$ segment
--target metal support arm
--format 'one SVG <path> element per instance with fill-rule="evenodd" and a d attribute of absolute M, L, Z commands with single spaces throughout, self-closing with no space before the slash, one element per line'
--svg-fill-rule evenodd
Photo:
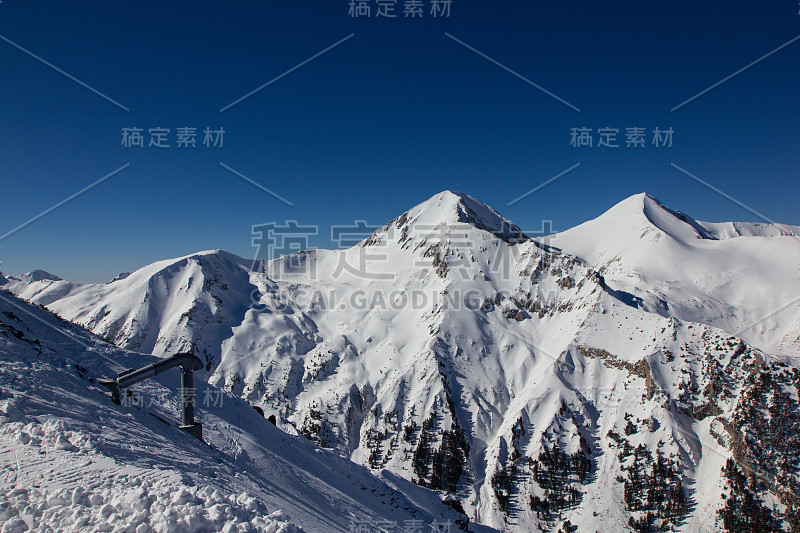
<path fill-rule="evenodd" d="M 114 379 L 100 380 L 100 383 L 111 389 L 114 402 L 119 403 L 120 390 L 127 388 L 141 381 L 157 375 L 175 367 L 181 366 L 181 398 L 182 412 L 180 428 L 202 440 L 202 427 L 194 418 L 194 396 L 193 371 L 202 369 L 204 365 L 198 357 L 191 353 L 180 353 L 143 367 L 139 369 L 121 373 Z"/>
<path fill-rule="evenodd" d="M 199 370 L 204 367 L 201 361 L 197 356 L 190 353 L 181 353 L 151 364 L 129 373 L 124 373 L 118 376 L 116 380 L 118 387 L 121 389 L 127 388 L 136 383 L 159 374 L 174 367 L 181 366 L 184 372 L 188 370 L 190 373 L 195 370 Z"/>

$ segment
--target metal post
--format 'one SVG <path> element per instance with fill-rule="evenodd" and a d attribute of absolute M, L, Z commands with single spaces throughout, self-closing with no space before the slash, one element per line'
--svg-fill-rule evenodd
<path fill-rule="evenodd" d="M 185 367 L 181 367 L 181 392 L 182 414 L 181 425 L 186 426 L 191 425 L 195 423 L 194 414 L 194 397 L 193 372 L 189 369 Z"/>
<path fill-rule="evenodd" d="M 194 412 L 194 397 L 193 372 L 191 367 L 185 366 L 181 366 L 181 394 L 182 412 L 180 429 L 194 436 L 202 441 L 202 425 L 195 421 Z"/>

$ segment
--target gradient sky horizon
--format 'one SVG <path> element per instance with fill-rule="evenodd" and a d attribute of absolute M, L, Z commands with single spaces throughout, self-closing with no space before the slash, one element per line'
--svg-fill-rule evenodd
<path fill-rule="evenodd" d="M 397 0 L 396 19 L 376 17 L 378 2 L 371 0 L 371 17 L 349 17 L 350 0 L 207 2 L 71 2 L 4 0 L 0 3 L 0 185 L 2 189 L 1 236 L 125 165 L 121 171 L 20 230 L 0 239 L 0 271 L 12 275 L 39 268 L 77 282 L 101 282 L 154 261 L 215 247 L 252 258 L 252 225 L 290 220 L 321 228 L 312 246 L 331 248 L 330 227 L 362 220 L 379 226 L 445 188 L 465 192 L 488 204 L 526 230 L 538 230 L 547 219 L 558 232 L 595 217 L 630 195 L 647 191 L 672 208 L 706 221 L 773 221 L 800 225 L 798 173 L 800 134 L 800 38 L 798 0 L 702 2 L 452 0 L 450 17 L 431 17 L 431 0 L 422 0 L 423 18 L 404 18 L 404 0 Z M 143 128 L 144 148 L 122 146 L 122 128 Z M 197 128 L 196 148 L 177 148 L 177 128 Z M 591 128 L 593 148 L 570 145 L 572 128 Z M 148 147 L 151 128 L 169 128 L 168 148 Z M 203 129 L 225 129 L 222 147 L 203 147 Z M 626 147 L 626 128 L 645 128 L 645 147 Z M 598 147 L 600 128 L 618 129 L 617 148 Z M 221 113 L 230 104 L 337 43 L 341 43 Z M 655 128 L 674 130 L 672 147 L 651 145 Z M 31 53 L 108 97 L 113 103 L 33 57 Z M 575 169 L 513 204 L 514 200 L 578 164 Z M 240 173 L 294 205 L 289 206 L 228 169 Z M 674 108 L 743 69 L 740 73 L 679 108 Z M 488 57 L 552 94 L 543 91 L 490 61 Z M 698 181 L 702 180 L 736 200 L 726 198 Z"/>

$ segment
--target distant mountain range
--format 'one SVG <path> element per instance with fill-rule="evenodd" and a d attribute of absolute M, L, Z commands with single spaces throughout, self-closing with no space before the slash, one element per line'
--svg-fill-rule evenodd
<path fill-rule="evenodd" d="M 191 348 L 206 362 L 205 380 L 275 416 L 286 431 L 295 431 L 355 462 L 438 491 L 478 523 L 509 532 L 562 529 L 566 520 L 579 531 L 800 531 L 798 483 L 800 479 L 800 312 L 800 228 L 776 224 L 704 223 L 669 208 L 645 193 L 627 198 L 596 219 L 556 235 L 531 239 L 496 211 L 468 195 L 445 191 L 397 217 L 359 244 L 346 250 L 306 250 L 271 261 L 252 261 L 217 250 L 154 263 L 106 284 L 76 284 L 39 271 L 7 279 L 2 288 L 48 309 L 123 348 L 160 356 Z"/>

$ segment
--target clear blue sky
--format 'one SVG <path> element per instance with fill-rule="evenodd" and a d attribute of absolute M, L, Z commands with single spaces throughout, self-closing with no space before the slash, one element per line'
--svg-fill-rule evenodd
<path fill-rule="evenodd" d="M 235 2 L 73 2 L 2 0 L 0 8 L 0 176 L 0 235 L 5 233 L 127 163 L 123 171 L 0 242 L 0 271 L 15 274 L 39 267 L 75 281 L 101 281 L 156 260 L 216 247 L 252 257 L 251 225 L 292 219 L 321 226 L 315 246 L 330 247 L 330 226 L 360 220 L 380 225 L 443 189 L 464 191 L 491 205 L 525 229 L 538 229 L 546 219 L 559 231 L 596 216 L 629 195 L 644 191 L 701 220 L 759 220 L 756 216 L 671 167 L 673 162 L 773 220 L 799 225 L 800 40 L 793 43 L 672 113 L 672 108 L 800 35 L 798 0 L 641 2 L 612 0 L 510 1 L 452 0 L 450 18 L 430 17 L 430 0 L 423 0 L 423 19 L 403 18 L 404 0 L 397 0 L 398 19 L 375 18 L 376 0 L 369 19 L 348 17 L 349 0 L 267 0 Z M 122 147 L 122 127 L 149 129 L 169 128 L 169 149 Z M 220 109 L 353 33 L 352 38 L 222 113 Z M 7 43 L 6 38 L 128 108 L 127 112 Z M 574 106 L 579 113 L 446 36 L 446 32 Z M 570 130 L 581 127 L 593 129 L 594 148 L 570 147 Z M 177 128 L 196 127 L 198 148 L 176 148 Z M 618 128 L 617 149 L 597 148 L 598 128 Z M 645 148 L 625 148 L 625 128 L 646 128 Z M 225 129 L 222 148 L 202 147 L 204 128 Z M 653 128 L 674 129 L 672 148 L 651 146 Z M 295 204 L 292 208 L 224 169 L 221 162 Z M 506 204 L 577 163 L 581 166 L 512 206 Z"/>

